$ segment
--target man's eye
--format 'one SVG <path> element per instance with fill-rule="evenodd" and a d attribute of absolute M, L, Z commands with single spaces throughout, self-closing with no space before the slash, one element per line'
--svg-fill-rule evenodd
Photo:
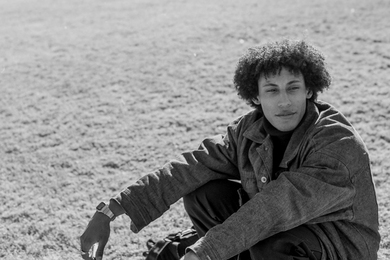
<path fill-rule="evenodd" d="M 265 92 L 272 93 L 273 93 L 277 91 L 276 89 L 269 89 Z"/>

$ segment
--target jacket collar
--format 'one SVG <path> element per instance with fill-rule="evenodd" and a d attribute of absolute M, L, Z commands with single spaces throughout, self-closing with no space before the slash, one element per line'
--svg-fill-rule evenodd
<path fill-rule="evenodd" d="M 280 164 L 280 167 L 287 168 L 288 162 L 292 160 L 296 155 L 301 142 L 305 139 L 306 132 L 311 128 L 319 117 L 319 111 L 314 102 L 310 101 L 307 101 L 306 113 L 298 127 L 294 131 L 291 138 L 289 143 L 286 149 L 285 155 Z M 263 115 L 251 125 L 246 130 L 243 135 L 247 138 L 259 144 L 262 144 L 268 135 L 264 130 L 263 125 L 263 121 L 264 115 Z"/>
<path fill-rule="evenodd" d="M 249 139 L 254 142 L 261 144 L 262 144 L 267 135 L 265 131 L 263 131 L 263 123 L 264 115 L 262 115 L 262 116 L 248 127 L 244 133 L 243 136 Z"/>
<path fill-rule="evenodd" d="M 308 101 L 307 104 L 306 113 L 301 124 L 295 129 L 288 145 L 286 149 L 285 155 L 282 160 L 279 166 L 283 168 L 288 168 L 288 163 L 295 158 L 298 152 L 300 146 L 302 142 L 306 141 L 307 137 L 307 133 L 311 131 L 310 130 L 315 124 L 315 123 L 319 117 L 319 111 L 314 102 Z"/>

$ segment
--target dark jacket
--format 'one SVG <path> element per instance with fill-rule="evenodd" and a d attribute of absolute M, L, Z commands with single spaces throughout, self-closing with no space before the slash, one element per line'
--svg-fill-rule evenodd
<path fill-rule="evenodd" d="M 220 135 L 205 139 L 198 150 L 182 154 L 182 160 L 172 161 L 160 169 L 147 175 L 120 193 L 117 199 L 131 218 L 136 232 L 158 217 L 180 198 L 213 179 L 239 179 L 251 199 L 222 224 L 214 227 L 191 248 L 202 259 L 227 259 L 263 240 L 275 234 L 302 225 L 309 227 L 320 239 L 325 250 L 324 259 L 376 260 L 380 239 L 378 231 L 378 208 L 367 149 L 360 137 L 344 116 L 331 105 L 321 102 L 308 102 L 306 115 L 301 123 L 294 131 L 277 171 L 273 169 L 273 144 L 269 135 L 262 131 L 263 116 L 260 111 L 254 110 L 241 117 L 228 126 L 226 135 Z"/>

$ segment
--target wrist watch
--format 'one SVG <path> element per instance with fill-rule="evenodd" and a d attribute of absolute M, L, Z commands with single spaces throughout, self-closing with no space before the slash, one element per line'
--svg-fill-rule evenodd
<path fill-rule="evenodd" d="M 115 215 L 114 214 L 104 202 L 101 202 L 96 208 L 97 212 L 103 213 L 105 215 L 110 218 L 110 221 L 113 221 L 115 219 Z"/>

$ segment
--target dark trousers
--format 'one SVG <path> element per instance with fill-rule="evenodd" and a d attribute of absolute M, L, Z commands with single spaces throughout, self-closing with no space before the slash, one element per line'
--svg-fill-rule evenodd
<path fill-rule="evenodd" d="M 239 209 L 241 197 L 238 192 L 241 188 L 241 184 L 227 180 L 218 180 L 210 182 L 184 197 L 184 205 L 186 210 L 190 217 L 192 222 L 200 237 L 204 236 L 207 231 L 214 226 L 223 223 L 228 217 Z M 291 230 L 279 233 L 256 244 L 247 251 L 242 252 L 239 256 L 240 260 L 311 260 L 321 260 L 321 246 L 319 240 L 311 230 L 304 226 L 300 226 Z M 231 259 L 237 259 L 237 257 Z"/>

